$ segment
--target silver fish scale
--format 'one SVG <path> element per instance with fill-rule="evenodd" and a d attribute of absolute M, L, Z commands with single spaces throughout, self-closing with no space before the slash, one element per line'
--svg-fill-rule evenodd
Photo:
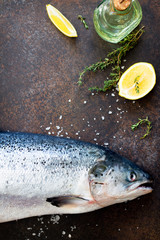
<path fill-rule="evenodd" d="M 75 190 L 75 185 L 81 177 L 88 174 L 88 171 L 95 163 L 99 159 L 104 155 L 104 149 L 100 147 L 91 144 L 73 140 L 41 135 L 18 133 L 0 133 L 0 192 L 4 194 L 10 194 L 16 196 L 20 195 L 27 197 L 33 197 L 38 196 L 43 198 L 62 195 L 65 191 L 65 195 L 72 194 Z"/>

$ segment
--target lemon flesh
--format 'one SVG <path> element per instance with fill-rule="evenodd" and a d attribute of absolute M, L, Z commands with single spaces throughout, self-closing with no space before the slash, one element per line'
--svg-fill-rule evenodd
<path fill-rule="evenodd" d="M 77 33 L 74 27 L 64 15 L 54 7 L 52 5 L 48 4 L 47 6 L 46 4 L 46 9 L 49 17 L 53 24 L 65 35 L 69 37 L 77 37 Z"/>
<path fill-rule="evenodd" d="M 119 90 L 119 95 L 127 99 L 134 100 L 139 99 L 143 97 L 149 93 L 153 88 L 156 82 L 156 76 L 154 68 L 150 63 L 142 62 L 140 62 L 133 65 L 124 72 L 121 77 L 118 84 Z"/>

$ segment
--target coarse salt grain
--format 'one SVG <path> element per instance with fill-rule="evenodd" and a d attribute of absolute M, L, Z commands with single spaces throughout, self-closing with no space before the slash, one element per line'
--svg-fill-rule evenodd
<path fill-rule="evenodd" d="M 49 129 L 50 131 L 50 127 L 46 127 L 47 132 Z"/>
<path fill-rule="evenodd" d="M 108 143 L 104 143 L 104 145 L 108 146 L 110 144 Z"/>
<path fill-rule="evenodd" d="M 112 114 L 112 111 L 109 111 L 108 114 Z"/>

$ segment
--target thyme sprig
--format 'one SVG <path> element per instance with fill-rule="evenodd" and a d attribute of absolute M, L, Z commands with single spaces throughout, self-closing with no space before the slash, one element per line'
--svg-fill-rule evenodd
<path fill-rule="evenodd" d="M 141 76 L 138 75 L 135 79 L 134 81 L 135 85 L 135 90 L 137 94 L 140 92 L 139 87 L 139 79 L 137 79 Z"/>
<path fill-rule="evenodd" d="M 88 29 L 89 29 L 89 28 L 85 20 L 85 18 L 80 15 L 78 15 L 78 19 L 80 19 L 82 23 L 83 23 L 85 28 Z"/>
<path fill-rule="evenodd" d="M 148 136 L 151 130 L 152 126 L 151 127 L 151 122 L 149 120 L 147 116 L 145 119 L 141 119 L 141 118 L 138 119 L 139 121 L 131 126 L 131 128 L 133 131 L 139 127 L 139 126 L 143 124 L 147 124 L 147 128 L 146 133 L 139 139 L 143 139 L 147 136 Z"/>
<path fill-rule="evenodd" d="M 78 83 L 80 85 L 82 85 L 84 76 L 88 71 L 92 71 L 95 72 L 98 70 L 103 70 L 107 68 L 107 67 L 111 65 L 112 67 L 112 71 L 110 74 L 110 79 L 104 81 L 104 84 L 102 88 L 95 86 L 97 87 L 90 87 L 89 90 L 93 90 L 100 91 L 104 92 L 111 88 L 116 87 L 117 83 L 118 82 L 120 78 L 122 73 L 120 64 L 121 66 L 122 59 L 126 54 L 129 50 L 133 49 L 144 32 L 144 25 L 141 29 L 137 30 L 136 30 L 131 33 L 126 37 L 119 43 L 121 46 L 107 54 L 107 57 L 103 60 L 95 63 L 89 66 L 85 67 L 83 71 L 79 74 L 79 78 Z"/>

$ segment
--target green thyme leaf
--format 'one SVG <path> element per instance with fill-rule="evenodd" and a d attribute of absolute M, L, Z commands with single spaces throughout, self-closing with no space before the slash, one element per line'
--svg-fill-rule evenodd
<path fill-rule="evenodd" d="M 78 19 L 80 19 L 82 23 L 83 23 L 85 28 L 88 29 L 89 29 L 89 28 L 85 20 L 85 18 L 80 15 L 78 15 Z"/>
<path fill-rule="evenodd" d="M 138 119 L 139 121 L 131 126 L 131 128 L 133 131 L 139 127 L 139 126 L 143 124 L 147 124 L 147 128 L 146 133 L 139 139 L 143 139 L 149 135 L 152 128 L 151 123 L 148 118 L 147 116 L 145 119 L 139 119 L 141 118 Z"/>

